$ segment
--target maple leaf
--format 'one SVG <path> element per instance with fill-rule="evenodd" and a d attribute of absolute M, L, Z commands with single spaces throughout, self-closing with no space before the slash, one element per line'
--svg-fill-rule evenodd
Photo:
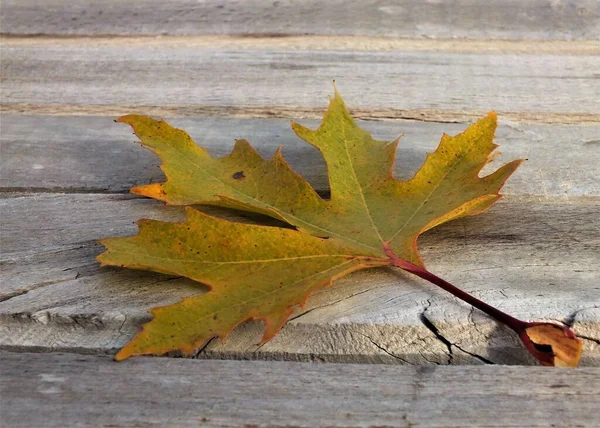
<path fill-rule="evenodd" d="M 397 266 L 430 280 L 456 294 L 451 285 L 425 270 L 417 251 L 417 238 L 423 232 L 447 221 L 485 211 L 500 198 L 499 190 L 522 161 L 515 160 L 484 177 L 479 177 L 480 170 L 493 158 L 496 115 L 491 113 L 457 136 L 443 135 L 438 149 L 427 157 L 421 169 L 408 181 L 396 180 L 392 172 L 398 141 L 386 142 L 375 140 L 355 123 L 336 90 L 320 127 L 314 131 L 293 122 L 292 128 L 299 137 L 320 150 L 327 164 L 331 196 L 329 200 L 322 199 L 308 182 L 290 168 L 279 149 L 271 159 L 265 160 L 244 140 L 238 140 L 231 154 L 222 158 L 213 158 L 183 131 L 147 117 L 134 115 L 123 116 L 117 121 L 131 125 L 142 143 L 162 159 L 167 182 L 136 187 L 131 192 L 178 205 L 207 204 L 263 214 L 288 223 L 296 229 L 238 223 L 209 216 L 193 208 L 186 208 L 187 219 L 181 223 L 140 220 L 138 236 L 123 238 L 111 238 L 101 241 L 107 250 L 97 258 L 103 264 L 150 270 L 187 277 L 207 285 L 211 291 L 171 305 L 150 310 L 154 318 L 116 355 L 118 360 L 141 354 L 162 354 L 176 349 L 188 355 L 214 337 L 224 338 L 239 324 L 250 319 L 262 319 L 265 324 L 264 342 L 273 337 L 282 327 L 296 307 L 304 305 L 309 296 L 335 279 L 359 269 L 380 266 Z"/>
<path fill-rule="evenodd" d="M 513 161 L 483 179 L 477 176 L 496 146 L 492 141 L 496 125 L 496 116 L 493 112 L 456 137 L 444 135 L 438 149 L 427 157 L 422 167 L 410 181 L 400 181 L 393 178 L 392 171 L 398 140 L 391 142 L 376 141 L 356 124 L 348 112 L 340 95 L 336 92 L 321 125 L 315 132 L 295 123 L 291 126 L 298 136 L 321 151 L 328 166 L 331 200 L 323 200 L 304 179 L 292 170 L 283 158 L 280 149 L 270 160 L 265 160 L 244 140 L 238 140 L 231 154 L 221 159 L 212 158 L 204 149 L 196 145 L 185 131 L 173 128 L 165 122 L 134 115 L 122 117 L 117 121 L 130 124 L 144 145 L 161 157 L 167 182 L 135 187 L 132 192 L 177 205 L 208 204 L 265 214 L 286 222 L 305 232 L 318 236 L 340 239 L 353 244 L 359 249 L 381 253 L 386 246 L 400 258 L 422 265 L 415 245 L 419 234 L 437 225 L 459 217 L 484 211 L 500 198 L 497 192 L 522 161 Z"/>

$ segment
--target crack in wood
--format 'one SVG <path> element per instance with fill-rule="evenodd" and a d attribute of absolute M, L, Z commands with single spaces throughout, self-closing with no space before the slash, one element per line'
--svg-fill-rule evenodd
<path fill-rule="evenodd" d="M 447 363 L 448 365 L 452 365 L 454 360 L 454 354 L 453 347 L 455 347 L 461 351 L 473 357 L 486 364 L 490 365 L 494 365 L 494 362 L 482 356 L 467 350 L 457 344 L 452 342 L 446 338 L 429 318 L 428 319 L 426 313 L 432 304 L 431 299 L 427 299 L 428 305 L 421 313 L 419 317 L 424 326 L 430 330 L 435 336 L 439 340 L 447 347 L 448 362 Z"/>
<path fill-rule="evenodd" d="M 322 119 L 323 107 L 289 106 L 235 106 L 191 105 L 178 107 L 165 105 L 61 105 L 2 103 L 0 107 L 0 113 L 7 114 L 45 115 L 52 116 L 118 116 L 124 114 L 140 114 L 170 118 L 175 117 L 251 118 L 256 119 L 274 118 L 295 119 Z M 355 120 L 376 121 L 396 121 L 401 120 L 440 123 L 467 123 L 485 116 L 488 111 L 454 111 L 434 109 L 397 109 L 389 108 L 353 109 L 348 109 Z M 527 111 L 496 111 L 504 120 L 530 124 L 600 124 L 600 114 L 590 113 Z"/>
<path fill-rule="evenodd" d="M 415 364 L 389 351 L 384 347 L 378 343 L 369 336 L 359 332 L 356 332 L 360 335 L 364 337 L 370 341 L 376 348 L 382 351 L 386 354 L 406 364 L 414 365 Z"/>

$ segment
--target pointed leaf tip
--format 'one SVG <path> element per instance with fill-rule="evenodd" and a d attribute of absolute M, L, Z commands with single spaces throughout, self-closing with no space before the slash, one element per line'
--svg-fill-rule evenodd
<path fill-rule="evenodd" d="M 137 186 L 130 189 L 130 193 L 148 197 L 162 201 L 166 201 L 166 195 L 162 183 L 155 183 L 153 184 Z"/>
<path fill-rule="evenodd" d="M 115 121 L 115 122 L 119 123 L 123 123 L 131 125 L 133 123 L 139 120 L 148 119 L 153 120 L 145 116 L 134 114 L 126 114 L 128 115 L 123 115 L 118 117 Z"/>

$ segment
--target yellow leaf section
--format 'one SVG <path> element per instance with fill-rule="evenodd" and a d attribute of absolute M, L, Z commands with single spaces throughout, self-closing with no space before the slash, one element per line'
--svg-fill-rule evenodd
<path fill-rule="evenodd" d="M 343 240 L 362 250 L 382 252 L 384 247 L 392 249 L 397 256 L 410 262 L 422 265 L 417 249 L 417 238 L 425 230 L 456 218 L 483 212 L 500 198 L 498 192 L 508 178 L 520 164 L 520 160 L 510 162 L 488 176 L 479 177 L 480 170 L 495 157 L 493 140 L 497 119 L 493 112 L 473 125 L 463 133 L 453 137 L 444 135 L 437 150 L 427 156 L 424 164 L 411 180 L 405 181 L 395 179 L 392 172 L 398 141 L 388 142 L 375 140 L 352 119 L 340 95 L 336 90 L 320 127 L 314 131 L 297 124 L 291 125 L 297 135 L 320 150 L 327 164 L 332 200 L 323 201 L 307 182 L 290 168 L 278 151 L 272 159 L 264 160 L 243 140 L 238 141 L 231 155 L 220 159 L 213 158 L 203 149 L 195 144 L 185 132 L 171 127 L 167 123 L 140 116 L 126 116 L 118 120 L 132 126 L 143 143 L 161 157 L 168 182 L 134 188 L 134 192 L 175 204 L 190 204 L 205 203 L 261 213 L 280 219 L 310 234 Z"/>
<path fill-rule="evenodd" d="M 264 214 L 295 225 L 301 229 L 318 236 L 328 236 L 327 232 L 314 227 L 309 221 L 326 210 L 326 203 L 321 199 L 308 182 L 291 169 L 283 158 L 280 148 L 271 159 L 265 160 L 258 154 L 246 140 L 237 140 L 233 150 L 230 155 L 220 158 L 214 158 L 203 148 L 197 145 L 185 131 L 173 127 L 164 121 L 137 115 L 129 115 L 118 118 L 117 122 L 129 124 L 143 144 L 163 160 L 161 167 L 167 178 L 166 182 L 134 187 L 130 192 L 163 201 L 169 204 L 178 205 L 207 204 L 239 209 Z"/>
<path fill-rule="evenodd" d="M 498 192 L 508 178 L 523 161 L 517 160 L 505 165 L 490 175 L 480 178 L 480 170 L 490 161 L 497 146 L 492 143 L 497 121 L 495 113 L 491 113 L 455 137 L 444 135 L 438 148 L 434 153 L 428 154 L 422 168 L 408 182 L 395 179 L 392 172 L 398 141 L 388 142 L 374 140 L 369 133 L 361 129 L 350 115 L 337 91 L 320 127 L 314 131 L 297 124 L 291 125 L 297 135 L 320 150 L 327 164 L 331 191 L 330 211 L 338 214 L 330 219 L 331 227 L 339 236 L 351 236 L 353 240 L 374 248 L 388 247 L 400 258 L 421 265 L 416 246 L 418 235 L 432 227 L 463 216 L 478 214 L 484 211 L 500 198 Z"/>
<path fill-rule="evenodd" d="M 211 290 L 206 294 L 186 299 L 176 304 L 152 309 L 153 319 L 116 355 L 118 360 L 141 354 L 160 354 L 179 349 L 188 355 L 214 337 L 225 338 L 234 327 L 249 319 L 263 319 L 266 326 L 263 341 L 269 340 L 284 324 L 296 306 L 303 305 L 310 294 L 337 278 L 355 270 L 389 264 L 389 260 L 376 252 L 363 251 L 336 239 L 323 239 L 289 229 L 236 223 L 208 216 L 192 208 L 186 208 L 187 218 L 183 223 L 167 223 L 150 220 L 140 220 L 138 235 L 124 238 L 111 238 L 101 241 L 107 250 L 97 258 L 102 264 L 152 270 L 169 274 L 185 276 L 208 285 Z"/>

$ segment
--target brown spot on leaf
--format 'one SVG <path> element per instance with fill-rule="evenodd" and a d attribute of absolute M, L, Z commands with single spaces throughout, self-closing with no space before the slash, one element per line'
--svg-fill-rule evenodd
<path fill-rule="evenodd" d="M 237 180 L 240 180 L 246 177 L 245 176 L 243 172 L 244 171 L 238 171 L 232 175 L 232 179 L 233 178 Z"/>

